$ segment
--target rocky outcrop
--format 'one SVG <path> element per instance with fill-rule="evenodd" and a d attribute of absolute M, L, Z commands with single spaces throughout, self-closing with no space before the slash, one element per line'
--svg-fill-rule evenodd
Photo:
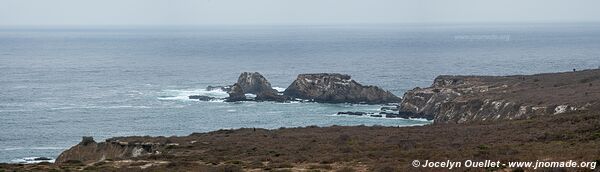
<path fill-rule="evenodd" d="M 317 74 L 300 74 L 294 82 L 284 91 L 284 95 L 294 98 L 310 100 L 312 101 L 326 103 L 359 103 L 374 104 L 395 103 L 400 102 L 401 99 L 389 92 L 375 86 L 364 86 L 351 79 L 349 75 L 330 73 L 321 73 Z"/>
<path fill-rule="evenodd" d="M 82 142 L 63 152 L 59 156 L 56 160 L 56 163 L 64 163 L 75 162 L 88 164 L 106 159 L 125 158 L 132 157 L 133 148 L 124 147 L 124 146 L 116 144 L 102 143 L 97 143 L 90 137 L 83 137 Z"/>
<path fill-rule="evenodd" d="M 430 88 L 416 88 L 405 93 L 401 106 L 400 113 L 407 117 L 433 119 L 435 123 L 461 123 L 518 119 L 524 119 L 539 116 L 560 114 L 577 110 L 584 110 L 596 105 L 600 102 L 600 80 L 595 78 L 600 78 L 600 70 L 585 70 L 585 71 L 561 73 L 530 75 L 504 76 L 438 76 Z"/>
<path fill-rule="evenodd" d="M 223 100 L 224 98 L 215 97 L 203 95 L 191 95 L 187 97 L 190 99 L 202 101 L 208 101 L 219 100 Z M 225 86 L 209 86 L 204 90 L 209 91 L 219 91 L 230 92 L 232 88 L 232 85 L 229 85 Z"/>
<path fill-rule="evenodd" d="M 346 112 L 338 112 L 337 115 L 348 115 L 361 116 L 366 115 L 369 113 L 363 112 L 356 112 L 348 111 Z"/>
<path fill-rule="evenodd" d="M 227 98 L 227 101 L 232 102 L 250 100 L 245 94 L 253 94 L 257 96 L 253 100 L 262 101 L 278 101 L 280 102 L 288 100 L 285 96 L 279 94 L 277 90 L 273 89 L 271 85 L 264 76 L 257 72 L 252 73 L 250 72 L 243 72 L 239 77 L 237 83 L 234 84 L 229 92 L 229 98 Z"/>
<path fill-rule="evenodd" d="M 83 137 L 83 139 L 80 143 L 61 153 L 55 161 L 57 163 L 78 163 L 89 164 L 107 160 L 128 159 L 146 155 L 157 155 L 164 151 L 165 147 L 169 146 L 169 143 L 161 142 L 148 142 L 134 141 L 136 142 L 121 141 L 117 138 L 107 139 L 106 142 L 102 142 L 98 143 L 94 141 L 92 137 Z M 139 138 L 134 140 L 140 140 Z"/>
<path fill-rule="evenodd" d="M 196 95 L 192 95 L 187 97 L 190 99 L 193 99 L 203 101 L 209 101 L 217 99 L 218 98 L 208 96 Z"/>

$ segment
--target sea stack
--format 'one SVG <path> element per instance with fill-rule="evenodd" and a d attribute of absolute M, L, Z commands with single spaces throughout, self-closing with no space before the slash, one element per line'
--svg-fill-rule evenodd
<path fill-rule="evenodd" d="M 273 89 L 271 85 L 266 78 L 257 72 L 243 72 L 239 77 L 237 83 L 234 84 L 231 89 L 228 93 L 230 98 L 227 98 L 227 101 L 231 102 L 248 100 L 248 98 L 244 95 L 249 94 L 255 94 L 256 96 L 255 100 L 260 101 L 286 101 L 287 99 L 285 96 L 279 95 L 277 90 Z"/>
<path fill-rule="evenodd" d="M 300 74 L 294 82 L 284 91 L 284 95 L 293 98 L 304 99 L 324 103 L 357 103 L 374 104 L 397 103 L 402 100 L 388 91 L 386 91 L 376 86 L 364 86 L 351 79 L 351 76 L 342 74 L 332 73 L 318 73 L 316 74 Z"/>

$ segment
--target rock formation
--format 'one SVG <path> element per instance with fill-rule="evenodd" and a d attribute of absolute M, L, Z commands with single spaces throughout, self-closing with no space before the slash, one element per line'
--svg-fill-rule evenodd
<path fill-rule="evenodd" d="M 375 86 L 364 86 L 351 79 L 349 75 L 330 73 L 321 73 L 317 74 L 300 74 L 294 82 L 284 91 L 284 95 L 295 98 L 311 100 L 316 102 L 331 103 L 360 103 L 373 104 L 396 103 L 401 101 L 401 99 L 389 92 Z"/>
<path fill-rule="evenodd" d="M 202 101 L 209 101 L 217 99 L 218 98 L 208 96 L 196 95 L 192 95 L 187 97 L 190 99 L 194 99 Z"/>
<path fill-rule="evenodd" d="M 600 70 L 587 70 L 583 71 L 547 74 L 507 76 L 438 76 L 430 88 L 416 88 L 405 93 L 404 98 L 401 104 L 400 115 L 404 117 L 422 118 L 433 119 L 435 123 L 464 123 L 478 121 L 489 121 L 531 118 L 535 116 L 559 114 L 577 110 L 584 110 L 600 102 Z"/>
<path fill-rule="evenodd" d="M 252 73 L 248 72 L 243 72 L 239 77 L 237 83 L 232 86 L 229 92 L 229 98 L 226 100 L 230 102 L 249 100 L 248 99 L 245 94 L 255 94 L 256 96 L 255 100 L 260 101 L 278 101 L 280 102 L 288 100 L 285 96 L 279 95 L 277 90 L 273 89 L 271 85 L 267 80 L 267 79 L 257 72 Z"/>
<path fill-rule="evenodd" d="M 165 147 L 170 145 L 168 143 L 160 142 L 131 142 L 119 141 L 119 138 L 108 139 L 104 142 L 97 143 L 90 137 L 83 137 L 82 142 L 61 153 L 56 160 L 56 163 L 79 163 L 88 164 L 106 160 L 109 159 L 115 160 L 116 159 L 126 159 L 133 158 L 144 155 L 154 155 L 161 154 Z"/>

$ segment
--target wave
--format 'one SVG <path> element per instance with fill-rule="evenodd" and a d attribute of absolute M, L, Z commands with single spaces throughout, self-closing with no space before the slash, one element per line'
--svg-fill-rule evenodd
<path fill-rule="evenodd" d="M 341 117 L 345 117 L 362 118 L 372 118 L 377 119 L 394 120 L 406 120 L 411 121 L 428 122 L 433 122 L 432 120 L 428 120 L 423 118 L 407 118 L 409 119 L 401 118 L 387 118 L 385 114 L 380 114 L 383 116 L 381 117 L 375 117 L 369 116 L 372 114 L 357 116 L 359 115 L 338 115 L 337 113 L 335 114 L 328 115 L 326 116 Z M 373 115 L 377 115 L 379 114 L 375 114 Z"/>
<path fill-rule="evenodd" d="M 196 95 L 213 97 L 221 99 L 223 99 L 229 96 L 227 92 L 224 91 L 219 89 L 211 90 L 209 91 L 203 88 L 204 89 L 193 89 L 171 90 L 163 90 L 161 94 L 164 95 L 157 98 L 160 100 L 168 100 L 189 101 L 196 101 L 198 100 L 189 99 L 189 96 Z M 214 102 L 222 102 L 222 100 L 214 100 Z"/>
<path fill-rule="evenodd" d="M 410 118 L 408 119 L 416 121 L 429 122 L 433 122 L 433 120 L 429 120 L 425 118 Z"/>
<path fill-rule="evenodd" d="M 0 110 L 0 112 L 30 112 L 35 110 L 27 109 L 13 109 L 15 110 L 10 109 L 8 110 Z"/>
<path fill-rule="evenodd" d="M 271 87 L 274 89 L 278 91 L 278 92 L 282 92 L 285 91 L 286 88 L 278 87 Z"/>
<path fill-rule="evenodd" d="M 14 163 L 25 164 L 31 164 L 45 162 L 54 163 L 55 161 L 55 159 L 54 158 L 44 157 L 24 157 L 26 158 L 14 159 L 10 161 Z"/>
<path fill-rule="evenodd" d="M 128 109 L 126 108 L 135 109 L 146 109 L 151 108 L 153 107 L 145 106 L 140 106 L 124 105 L 121 105 L 117 106 L 74 106 L 60 107 L 50 108 L 50 110 L 61 110 L 80 109 Z"/>
<path fill-rule="evenodd" d="M 66 148 L 58 147 L 9 147 L 7 148 L 2 148 L 3 151 L 7 151 L 22 150 L 62 150 Z"/>

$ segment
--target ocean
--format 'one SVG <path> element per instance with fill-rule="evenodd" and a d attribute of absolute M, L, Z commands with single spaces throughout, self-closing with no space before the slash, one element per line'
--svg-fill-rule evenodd
<path fill-rule="evenodd" d="M 426 125 L 429 121 L 418 119 L 391 119 L 370 117 L 335 115 L 339 111 L 378 112 L 380 105 L 302 103 L 246 102 L 230 103 L 219 101 L 204 102 L 189 100 L 188 95 L 207 95 L 224 97 L 227 93 L 216 91 L 205 91 L 205 87 L 233 84 L 242 71 L 260 72 L 278 89 L 285 89 L 299 74 L 329 72 L 349 74 L 354 80 L 367 85 L 377 85 L 399 96 L 415 87 L 428 87 L 437 75 L 508 75 L 566 71 L 600 68 L 600 23 L 566 23 L 508 24 L 408 24 L 386 25 L 328 25 L 226 26 L 118 27 L 67 27 L 0 27 L 0 162 L 11 163 L 33 162 L 31 157 L 46 157 L 55 158 L 64 150 L 78 143 L 82 136 L 92 136 L 98 141 L 117 136 L 145 135 L 156 136 L 181 136 L 193 133 L 245 127 L 269 128 L 342 125 L 346 126 L 361 125 L 403 126 Z"/>

